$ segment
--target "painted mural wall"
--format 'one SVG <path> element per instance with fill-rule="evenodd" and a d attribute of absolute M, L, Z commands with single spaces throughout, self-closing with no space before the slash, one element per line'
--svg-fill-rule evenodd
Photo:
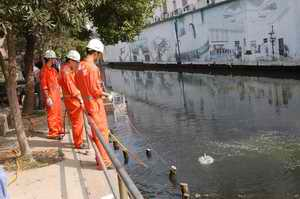
<path fill-rule="evenodd" d="M 159 23 L 149 26 L 136 38 L 135 42 L 129 43 L 120 43 L 114 46 L 108 46 L 106 49 L 106 62 L 139 62 L 162 63 L 171 63 L 176 62 L 180 59 L 186 63 L 206 63 L 210 62 L 223 63 L 239 63 L 251 64 L 264 63 L 295 64 L 300 63 L 300 4 L 299 0 L 234 0 L 211 8 L 201 9 L 191 13 Z M 178 43 L 176 36 L 176 31 L 178 36 Z"/>

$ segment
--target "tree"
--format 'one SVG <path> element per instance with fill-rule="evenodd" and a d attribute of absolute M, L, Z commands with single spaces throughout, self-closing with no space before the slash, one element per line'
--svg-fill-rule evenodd
<path fill-rule="evenodd" d="M 14 120 L 14 124 L 16 131 L 20 149 L 23 156 L 29 159 L 33 157 L 28 143 L 26 137 L 26 135 L 23 124 L 17 96 L 17 89 L 16 76 L 17 72 L 16 53 L 16 35 L 13 31 L 13 27 L 7 27 L 4 29 L 6 36 L 6 46 L 8 58 L 8 62 L 4 60 L 2 53 L 0 53 L 0 65 L 6 81 L 7 94 L 11 111 L 13 115 Z"/>
<path fill-rule="evenodd" d="M 133 40 L 136 35 L 145 27 L 147 20 L 151 17 L 153 13 L 153 9 L 162 1 L 159 0 L 106 0 L 101 6 L 95 7 L 90 7 L 88 10 L 91 20 L 96 28 L 101 38 L 105 44 L 114 44 L 120 41 L 129 41 Z"/>

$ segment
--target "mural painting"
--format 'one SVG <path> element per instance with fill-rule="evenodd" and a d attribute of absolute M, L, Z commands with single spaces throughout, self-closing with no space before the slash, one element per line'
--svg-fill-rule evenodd
<path fill-rule="evenodd" d="M 176 62 L 177 44 L 179 42 L 181 61 L 197 63 L 206 62 L 229 62 L 255 64 L 258 62 L 285 62 L 288 64 L 295 63 L 300 60 L 300 42 L 294 42 L 300 40 L 300 36 L 296 33 L 300 31 L 300 27 L 296 26 L 300 13 L 298 12 L 300 4 L 295 3 L 296 0 L 235 0 L 227 3 L 174 18 L 162 22 L 146 28 L 137 39 L 134 43 L 123 43 L 111 47 L 108 49 L 119 48 L 119 56 L 115 55 L 116 50 L 108 50 L 108 56 L 107 61 L 111 61 L 119 57 L 119 61 L 167 62 Z M 174 22 L 177 21 L 178 41 L 176 37 Z"/>

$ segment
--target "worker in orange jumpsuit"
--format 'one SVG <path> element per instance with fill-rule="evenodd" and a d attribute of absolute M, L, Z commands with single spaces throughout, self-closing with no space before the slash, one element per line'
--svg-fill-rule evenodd
<path fill-rule="evenodd" d="M 75 73 L 78 68 L 80 61 L 80 54 L 75 50 L 71 50 L 67 55 L 67 62 L 62 66 L 60 71 L 59 82 L 62 88 L 65 106 L 69 114 L 72 126 L 73 140 L 76 149 L 82 149 L 86 147 L 83 143 L 84 120 L 83 119 L 84 115 L 83 114 L 83 101 L 80 92 L 75 84 Z"/>
<path fill-rule="evenodd" d="M 40 78 L 41 88 L 44 99 L 47 112 L 48 128 L 49 129 L 48 136 L 49 139 L 62 139 L 64 135 L 63 128 L 61 102 L 61 93 L 58 81 L 58 74 L 56 70 L 53 66 L 57 58 L 55 53 L 52 49 L 45 52 L 44 60 L 45 58 L 45 63 L 42 68 L 40 72 Z"/>
<path fill-rule="evenodd" d="M 103 59 L 104 44 L 100 40 L 96 39 L 92 39 L 89 43 L 87 47 L 87 55 L 85 59 L 81 62 L 78 70 L 75 77 L 76 81 L 76 84 L 80 91 L 83 99 L 85 108 L 87 112 L 94 122 L 102 134 L 106 142 L 109 143 L 109 130 L 108 125 L 107 118 L 102 97 L 111 97 L 108 93 L 103 92 L 102 88 L 99 68 L 96 65 L 97 60 Z M 110 168 L 112 164 L 110 159 L 107 153 L 97 138 L 94 130 L 92 130 L 93 135 L 93 139 L 104 161 L 106 167 Z"/>

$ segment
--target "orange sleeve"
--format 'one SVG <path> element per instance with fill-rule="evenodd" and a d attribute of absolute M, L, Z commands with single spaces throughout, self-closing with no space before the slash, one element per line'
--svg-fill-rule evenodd
<path fill-rule="evenodd" d="M 76 96 L 80 95 L 80 91 L 79 90 L 76 86 L 75 83 L 75 79 L 72 78 L 70 73 L 68 72 L 64 72 L 63 79 L 64 80 L 62 80 L 65 86 L 65 87 L 68 91 L 72 97 L 76 97 Z"/>
<path fill-rule="evenodd" d="M 80 82 L 78 73 L 80 72 L 76 71 L 74 79 L 75 85 L 78 85 L 78 82 Z"/>
<path fill-rule="evenodd" d="M 48 90 L 47 79 L 46 78 L 47 76 L 46 71 L 42 70 L 41 69 L 40 76 L 40 80 L 41 88 L 43 91 Z"/>
<path fill-rule="evenodd" d="M 80 74 L 83 69 L 84 66 L 82 62 L 79 64 L 79 66 L 77 70 L 76 70 L 74 79 L 75 83 L 75 84 L 80 91 L 79 87 L 81 84 L 80 83 L 81 81 Z"/>
<path fill-rule="evenodd" d="M 91 88 L 90 87 L 91 92 L 93 95 L 93 97 L 97 98 L 102 96 L 101 80 L 99 70 L 97 68 L 93 68 L 89 74 L 89 78 L 90 78 L 89 80 Z"/>

